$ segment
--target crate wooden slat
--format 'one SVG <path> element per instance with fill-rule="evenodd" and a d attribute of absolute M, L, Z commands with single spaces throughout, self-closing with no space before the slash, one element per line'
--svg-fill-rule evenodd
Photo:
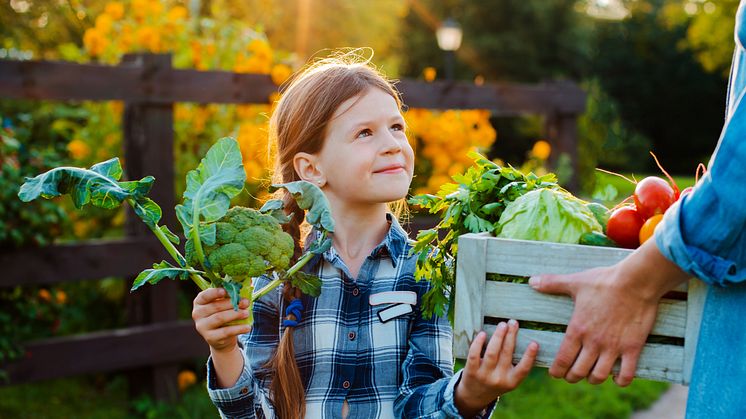
<path fill-rule="evenodd" d="M 487 281 L 485 285 L 485 291 L 483 299 L 483 316 L 502 318 L 517 318 L 528 321 L 556 324 L 568 324 L 572 314 L 572 300 L 566 296 L 543 295 L 536 292 L 524 284 L 492 281 Z M 683 301 L 663 299 L 659 307 L 659 313 L 652 331 L 653 335 L 673 337 L 685 337 L 687 314 L 687 302 Z M 499 300 L 502 304 L 493 304 Z"/>
<path fill-rule="evenodd" d="M 541 294 L 526 284 L 487 280 L 487 274 L 526 276 L 545 273 L 573 273 L 596 267 L 613 265 L 630 254 L 630 250 L 622 249 L 529 241 L 498 239 L 485 234 L 467 234 L 459 237 L 459 254 L 457 266 L 454 330 L 454 355 L 459 358 L 465 358 L 473 338 L 481 330 L 493 332 L 496 325 L 485 323 L 485 318 L 514 318 L 519 320 L 567 326 L 573 310 L 573 302 L 569 297 Z M 686 293 L 686 300 L 665 299 L 661 301 L 656 322 L 651 335 L 682 338 L 684 344 L 646 344 L 638 362 L 637 377 L 655 380 L 688 384 L 699 331 L 699 326 L 706 289 L 699 280 L 693 279 L 676 290 Z M 541 345 L 536 364 L 545 367 L 551 365 L 565 333 L 526 329 L 522 328 L 519 332 L 515 358 L 520 357 L 530 341 L 535 340 Z"/>

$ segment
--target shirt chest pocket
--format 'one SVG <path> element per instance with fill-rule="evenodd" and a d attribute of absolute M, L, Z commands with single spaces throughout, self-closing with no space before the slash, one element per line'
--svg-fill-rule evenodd
<path fill-rule="evenodd" d="M 406 304 L 391 304 L 393 305 L 376 306 L 372 307 L 373 313 L 372 320 L 372 328 L 371 332 L 372 344 L 374 348 L 401 348 L 406 347 L 415 313 L 412 305 Z"/>

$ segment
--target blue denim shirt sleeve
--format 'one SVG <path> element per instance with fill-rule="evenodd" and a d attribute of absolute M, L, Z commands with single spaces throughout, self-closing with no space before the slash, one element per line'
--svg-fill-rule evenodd
<path fill-rule="evenodd" d="M 395 416 L 399 418 L 462 418 L 455 405 L 454 398 L 455 388 L 461 378 L 462 370 L 453 375 L 452 328 L 446 317 L 423 318 L 421 311 L 419 309 L 415 311 L 415 317 L 409 339 L 410 348 L 402 365 L 403 380 L 394 407 Z M 482 418 L 490 418 L 494 402 L 477 417 Z M 421 302 L 424 292 L 417 296 Z"/>
<path fill-rule="evenodd" d="M 744 82 L 746 78 L 746 56 L 739 36 L 731 77 L 727 117 L 717 148 L 711 159 L 708 173 L 700 180 L 690 195 L 684 197 L 668 210 L 655 234 L 656 244 L 663 255 L 687 272 L 710 284 L 725 286 L 746 281 L 746 183 L 746 106 Z M 744 16 L 743 10 L 739 10 L 737 25 L 737 36 Z"/>

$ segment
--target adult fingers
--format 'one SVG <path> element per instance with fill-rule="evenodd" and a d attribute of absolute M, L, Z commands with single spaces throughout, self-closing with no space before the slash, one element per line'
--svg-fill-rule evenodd
<path fill-rule="evenodd" d="M 516 385 L 525 379 L 535 362 L 539 348 L 539 343 L 532 341 L 529 344 L 517 365 L 511 370 L 511 378 Z"/>
<path fill-rule="evenodd" d="M 629 351 L 622 355 L 621 367 L 618 375 L 613 379 L 618 386 L 624 387 L 630 384 L 634 378 L 636 368 L 640 353 L 642 348 Z"/>
<path fill-rule="evenodd" d="M 515 350 L 516 338 L 518 332 L 519 326 L 516 320 L 511 319 L 508 323 L 507 331 L 504 342 L 503 342 L 500 354 L 499 362 L 501 366 L 512 367 L 512 362 L 513 354 Z"/>
<path fill-rule="evenodd" d="M 603 383 L 607 379 L 610 374 L 618 355 L 612 352 L 606 351 L 601 353 L 593 369 L 588 377 L 588 382 L 595 385 Z"/>
<path fill-rule="evenodd" d="M 599 352 L 595 347 L 589 346 L 583 346 L 578 356 L 572 366 L 565 375 L 565 380 L 571 383 L 576 383 L 587 377 L 594 366 L 599 356 Z"/>
<path fill-rule="evenodd" d="M 568 371 L 576 360 L 581 348 L 581 340 L 572 331 L 572 321 L 561 344 L 558 352 L 552 365 L 549 370 L 550 375 L 556 378 L 564 378 Z"/>
<path fill-rule="evenodd" d="M 470 347 L 468 353 L 467 357 L 467 361 L 464 367 L 465 372 L 472 374 L 476 372 L 479 368 L 481 363 L 481 354 L 486 338 L 487 334 L 481 330 L 477 335 Z"/>
<path fill-rule="evenodd" d="M 507 326 L 504 322 L 500 322 L 497 326 L 486 348 L 482 362 L 481 367 L 488 371 L 492 371 L 497 365 L 499 358 L 501 348 L 503 344 L 504 338 L 507 330 Z"/>
<path fill-rule="evenodd" d="M 557 294 L 574 295 L 575 284 L 573 282 L 573 275 L 546 275 L 539 275 L 530 277 L 529 284 L 534 290 L 544 293 Z"/>

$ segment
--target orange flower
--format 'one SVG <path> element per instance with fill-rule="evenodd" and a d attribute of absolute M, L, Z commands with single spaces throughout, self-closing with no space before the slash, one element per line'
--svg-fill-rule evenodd
<path fill-rule="evenodd" d="M 430 82 L 434 81 L 437 73 L 435 68 L 433 67 L 426 67 L 423 71 L 423 76 L 425 80 L 425 81 Z"/>
<path fill-rule="evenodd" d="M 178 373 L 177 377 L 178 387 L 181 392 L 185 391 L 188 388 L 193 385 L 197 382 L 197 378 L 195 373 L 189 370 L 185 370 Z"/>
<path fill-rule="evenodd" d="M 96 18 L 95 23 L 95 28 L 103 34 L 108 33 L 111 29 L 113 24 L 113 20 L 110 15 L 106 14 L 101 14 Z"/>
<path fill-rule="evenodd" d="M 137 30 L 136 36 L 139 46 L 146 48 L 152 52 L 159 52 L 161 49 L 161 39 L 160 35 L 154 27 L 144 26 Z"/>
<path fill-rule="evenodd" d="M 121 19 L 124 15 L 124 5 L 120 2 L 111 2 L 106 5 L 104 13 L 110 16 L 112 20 L 117 20 Z"/>
<path fill-rule="evenodd" d="M 95 57 L 100 56 L 105 50 L 109 42 L 101 32 L 95 28 L 90 28 L 85 31 L 84 38 L 84 45 L 87 52 L 91 55 Z"/>
<path fill-rule="evenodd" d="M 292 69 L 288 66 L 284 64 L 279 64 L 272 67 L 270 75 L 273 83 L 279 86 L 283 83 L 290 77 L 292 73 Z"/>
<path fill-rule="evenodd" d="M 60 304 L 65 304 L 67 300 L 67 296 L 65 292 L 61 290 L 57 290 L 55 295 L 57 303 Z"/>
<path fill-rule="evenodd" d="M 51 294 L 49 290 L 45 289 L 40 289 L 38 293 L 38 297 L 42 300 L 46 302 L 50 302 L 51 300 Z"/>
<path fill-rule="evenodd" d="M 90 147 L 83 141 L 79 139 L 74 139 L 67 144 L 67 149 L 74 160 L 80 160 L 84 159 L 90 155 Z"/>
<path fill-rule="evenodd" d="M 176 23 L 181 21 L 187 18 L 188 14 L 188 10 L 183 6 L 177 5 L 169 10 L 167 14 L 167 20 L 172 23 Z"/>
<path fill-rule="evenodd" d="M 538 140 L 533 146 L 531 153 L 533 156 L 541 160 L 546 160 L 551 153 L 551 146 L 548 142 L 543 140 Z"/>

